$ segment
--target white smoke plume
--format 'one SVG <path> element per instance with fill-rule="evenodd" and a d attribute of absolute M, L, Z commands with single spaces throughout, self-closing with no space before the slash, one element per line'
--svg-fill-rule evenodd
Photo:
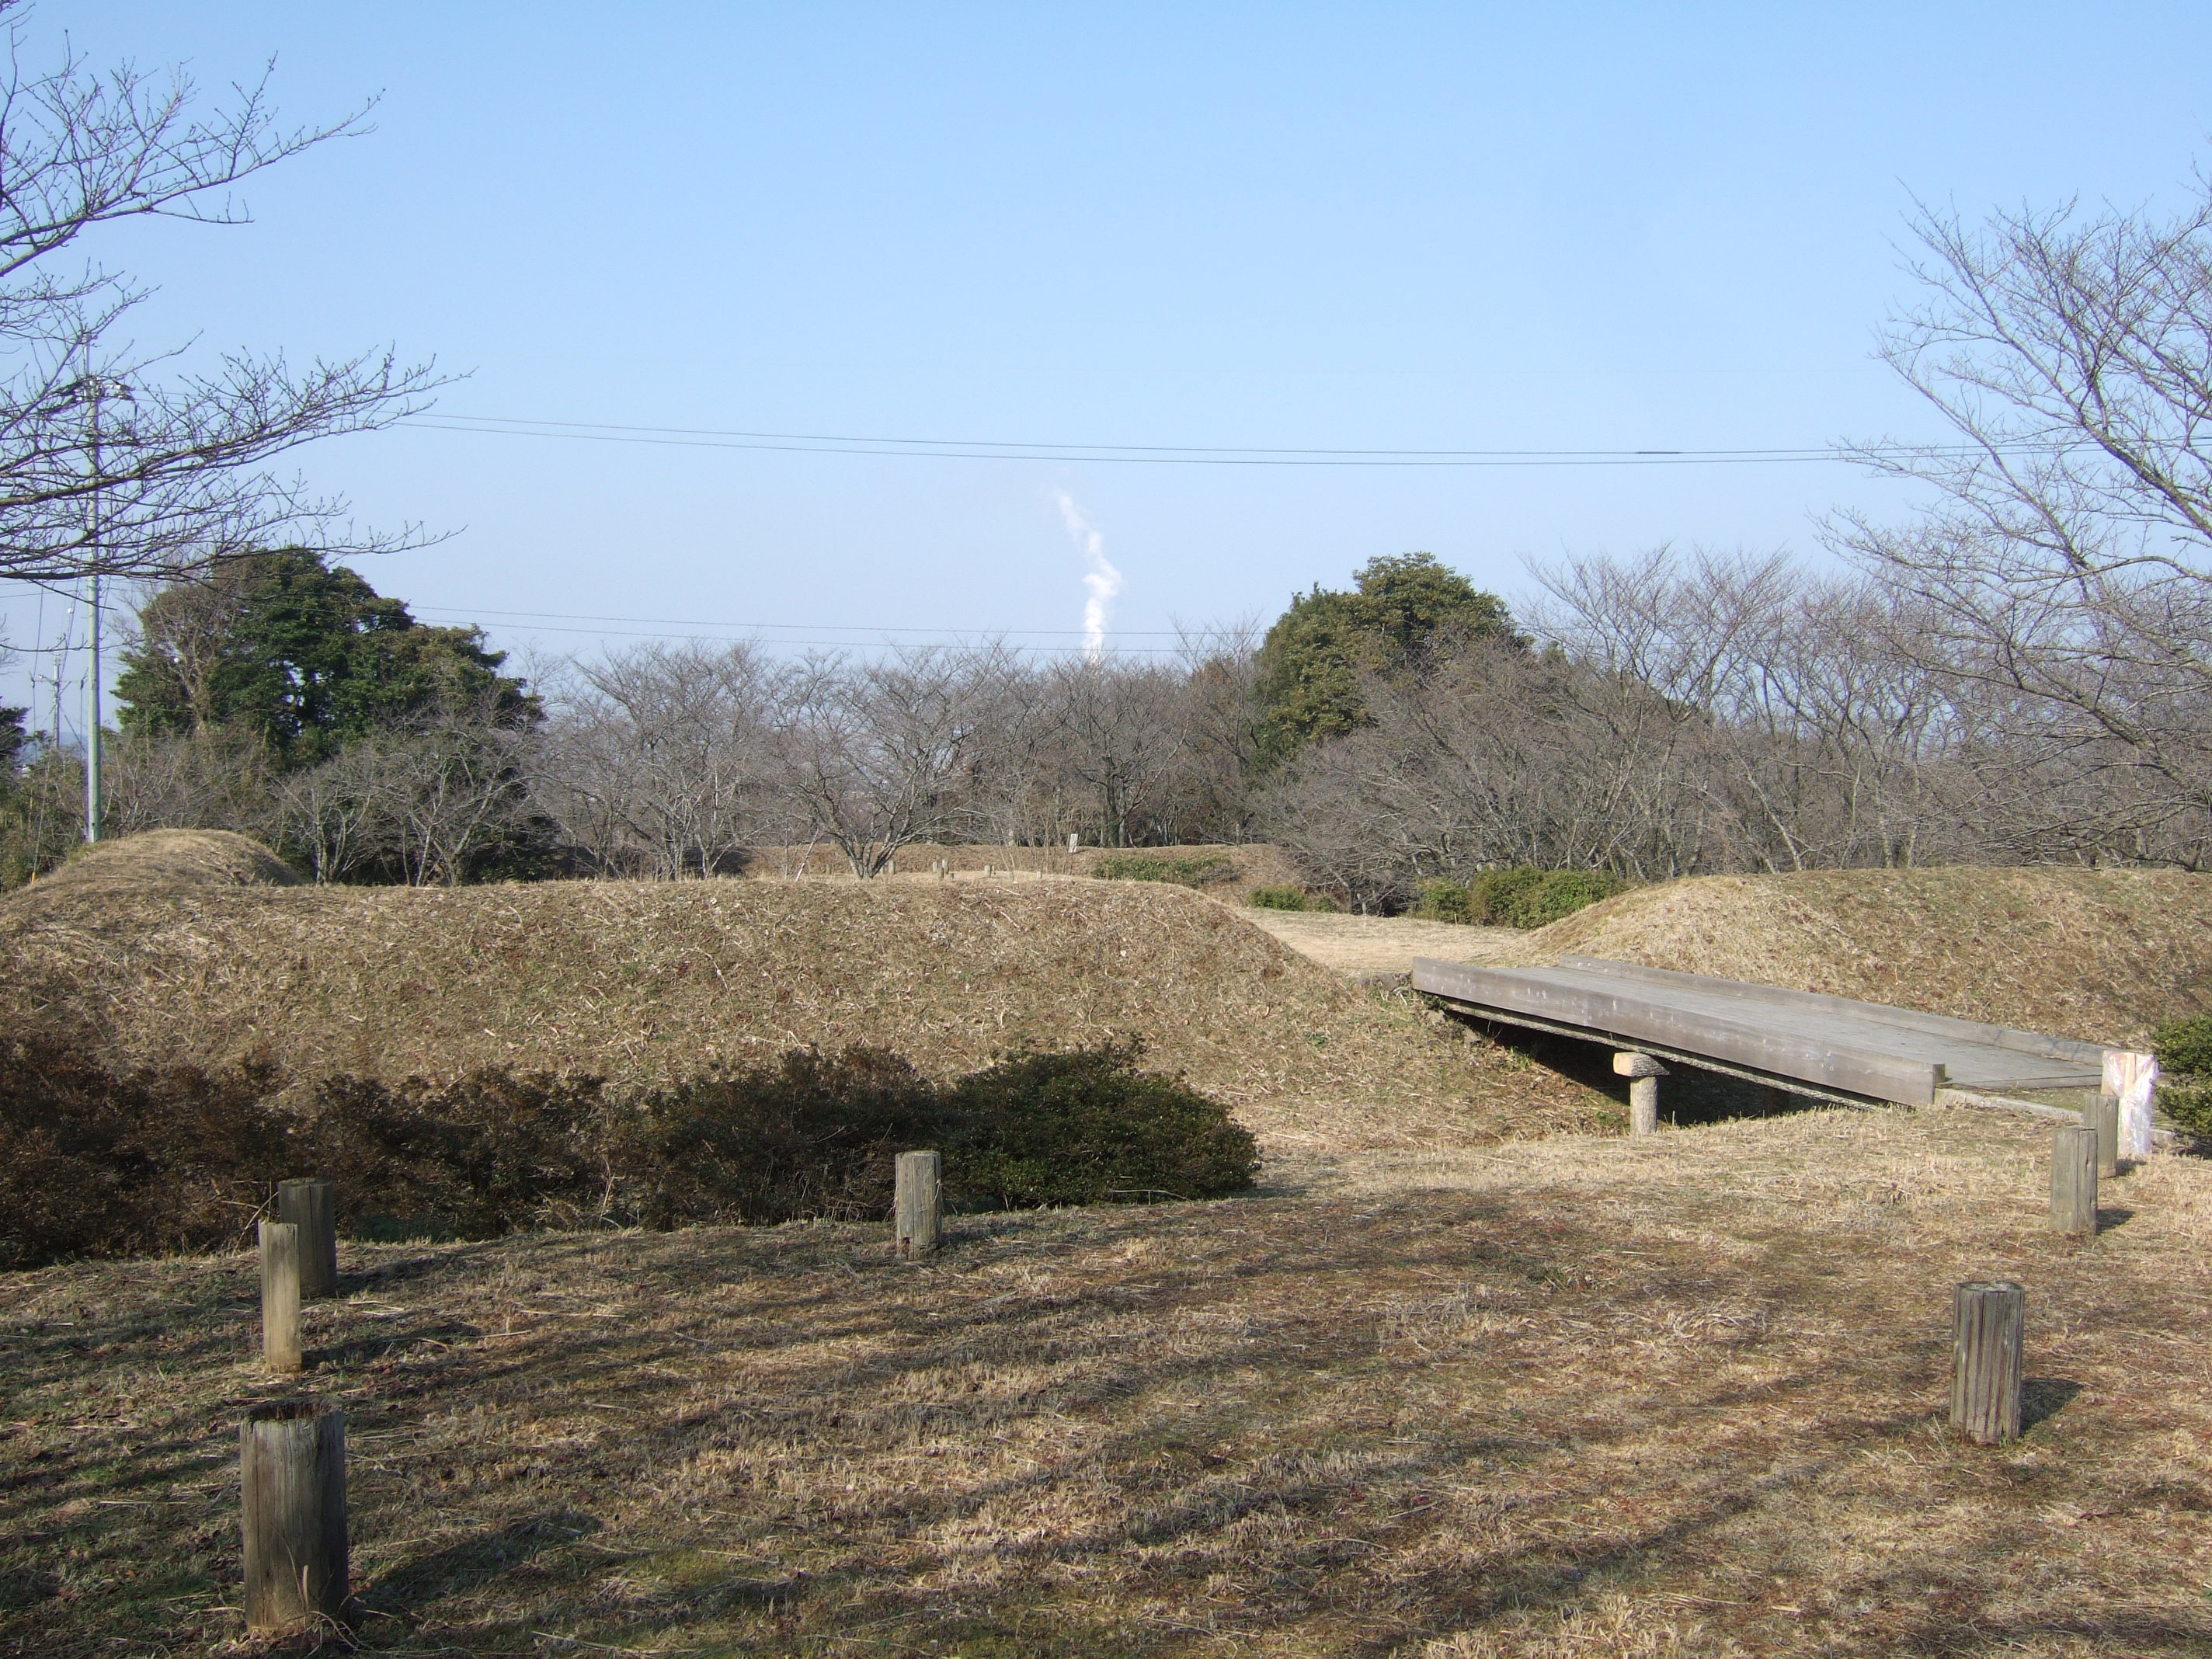
<path fill-rule="evenodd" d="M 1088 568 L 1083 580 L 1087 596 L 1084 611 L 1085 647 L 1087 653 L 1097 657 L 1103 649 L 1111 601 L 1122 592 L 1124 576 L 1104 556 L 1103 530 L 1063 488 L 1054 494 L 1069 534 L 1083 552 Z"/>

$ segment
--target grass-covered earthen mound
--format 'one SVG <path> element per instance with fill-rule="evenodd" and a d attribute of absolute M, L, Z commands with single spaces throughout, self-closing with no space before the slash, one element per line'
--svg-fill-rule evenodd
<path fill-rule="evenodd" d="M 108 1066 L 274 1065 L 303 1089 L 326 1077 L 455 1079 L 483 1067 L 599 1076 L 616 1099 L 720 1070 L 771 1063 L 795 1047 L 883 1048 L 939 1079 L 975 1071 L 1006 1052 L 1141 1041 L 1146 1070 L 1185 1076 L 1266 1138 L 1338 1146 L 1474 1139 L 1593 1125 L 1609 1109 L 1587 1091 L 1423 1022 L 1411 1004 L 1378 1000 L 1285 948 L 1223 905 L 1172 884 L 1030 879 L 1026 882 L 568 882 L 444 890 L 190 886 L 85 890 L 36 904 L 0 900 L 0 981 L 22 1026 L 70 1034 Z"/>
<path fill-rule="evenodd" d="M 230 831 L 163 829 L 82 847 L 63 865 L 8 897 L 12 910 L 35 909 L 91 893 L 138 895 L 208 887 L 288 887 L 298 884 L 300 877 L 264 845 L 247 836 Z"/>
<path fill-rule="evenodd" d="M 2212 877 L 2169 872 L 2033 868 L 1949 867 L 1693 878 L 1638 889 L 1602 902 L 1523 939 L 1513 946 L 1513 960 L 1543 962 L 1572 952 L 1873 1000 L 2097 1042 L 2136 1043 L 2158 1020 L 2212 1007 Z"/>

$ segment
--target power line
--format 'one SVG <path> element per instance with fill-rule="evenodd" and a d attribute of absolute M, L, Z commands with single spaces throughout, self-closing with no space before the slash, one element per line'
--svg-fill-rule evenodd
<path fill-rule="evenodd" d="M 1079 629 L 1045 629 L 931 628 L 903 625 L 882 626 L 811 623 L 789 624 L 698 619 L 602 616 L 586 613 L 543 613 L 486 609 L 466 612 L 453 607 L 435 608 L 434 614 L 447 616 L 470 615 L 562 622 L 589 622 L 702 627 L 721 629 L 762 631 L 805 629 L 827 633 L 878 634 L 902 633 L 955 635 L 980 638 L 1085 635 L 1089 630 Z M 1114 629 L 1121 637 L 1182 638 L 1182 631 L 1173 629 L 1137 630 Z M 415 607 L 418 614 L 433 614 L 421 607 Z"/>
<path fill-rule="evenodd" d="M 524 417 L 435 415 L 399 422 L 422 429 L 664 447 L 893 457 L 1190 465 L 1373 467 L 1563 467 L 1862 463 L 1869 454 L 1981 453 L 1971 445 L 1878 447 L 1859 451 L 1835 447 L 1586 449 L 1583 450 L 1318 449 L 1266 447 L 1146 446 L 917 438 L 648 426 L 542 420 Z"/>
<path fill-rule="evenodd" d="M 618 628 L 589 628 L 544 624 L 521 631 L 585 635 L 588 637 L 693 641 L 708 643 L 733 643 L 741 641 L 743 634 L 687 632 L 676 634 L 648 633 Z M 854 640 L 778 637 L 761 641 L 772 646 L 813 646 L 849 647 L 855 644 Z M 1017 647 L 1024 652 L 1048 654 L 1091 654 L 1086 646 L 1026 645 Z M 1174 656 L 1183 654 L 1179 648 L 1156 647 L 1115 647 L 1114 654 Z M 994 635 L 970 635 L 964 639 L 955 630 L 935 630 L 945 636 L 935 642 L 957 647 L 971 647 L 976 639 L 996 639 Z M 467 619 L 471 613 L 428 607 L 410 607 L 417 617 Z M 704 623 L 676 623 L 670 625 L 690 629 L 727 627 L 738 629 L 744 625 Z"/>

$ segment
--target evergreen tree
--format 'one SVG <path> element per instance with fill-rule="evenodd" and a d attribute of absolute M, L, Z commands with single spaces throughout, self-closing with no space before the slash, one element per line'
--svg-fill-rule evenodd
<path fill-rule="evenodd" d="M 1373 558 L 1359 572 L 1351 592 L 1315 587 L 1293 600 L 1265 636 L 1259 655 L 1262 758 L 1279 763 L 1310 743 L 1348 732 L 1364 718 L 1363 680 L 1372 675 L 1423 672 L 1432 662 L 1480 639 L 1525 646 L 1504 603 L 1425 551 Z"/>
<path fill-rule="evenodd" d="M 313 765 L 360 738 L 404 724 L 442 704 L 489 696 L 503 724 L 528 725 L 537 718 L 537 702 L 520 680 L 499 674 L 505 655 L 485 648 L 480 629 L 423 625 L 398 600 L 380 596 L 356 573 L 308 550 L 292 547 L 228 561 L 202 579 L 169 583 L 157 591 L 139 612 L 139 637 L 116 684 L 124 728 L 156 734 L 190 734 L 224 726 L 258 732 L 281 766 Z"/>

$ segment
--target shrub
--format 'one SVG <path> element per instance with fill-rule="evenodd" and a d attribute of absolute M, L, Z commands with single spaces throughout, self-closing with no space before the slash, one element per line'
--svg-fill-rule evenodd
<path fill-rule="evenodd" d="M 594 1210 L 605 1212 L 609 1173 L 602 1144 L 608 1110 L 596 1078 L 484 1069 L 441 1086 L 413 1078 L 396 1086 L 347 1075 L 321 1084 L 301 1151 L 313 1154 L 321 1170 L 336 1174 L 340 1222 L 369 1236 L 488 1237 Z"/>
<path fill-rule="evenodd" d="M 2212 1013 L 2171 1018 L 2154 1028 L 2151 1047 L 2163 1073 L 2158 1093 L 2159 1106 L 2173 1121 L 2197 1134 L 2212 1136 Z"/>
<path fill-rule="evenodd" d="M 810 1048 L 787 1053 L 775 1067 L 699 1079 L 659 1091 L 620 1120 L 607 1142 L 616 1216 L 659 1228 L 700 1222 L 766 1224 L 812 1216 L 846 1219 L 889 1212 L 895 1152 L 941 1142 L 943 1114 L 937 1091 L 903 1059 L 884 1051 L 854 1046 L 830 1057 Z"/>
<path fill-rule="evenodd" d="M 2212 1076 L 2185 1075 L 2160 1081 L 2158 1095 L 2158 1108 L 2176 1124 L 2198 1136 L 2212 1137 Z"/>
<path fill-rule="evenodd" d="M 895 1152 L 932 1146 L 945 1152 L 948 1200 L 957 1208 L 1084 1203 L 1152 1194 L 1209 1198 L 1249 1188 L 1255 1166 L 1253 1139 L 1220 1106 L 1176 1079 L 1139 1071 L 1134 1045 L 1016 1054 L 951 1085 L 933 1085 L 897 1055 L 856 1046 L 834 1056 L 796 1049 L 771 1066 L 693 1079 L 629 1103 L 608 1102 L 597 1079 L 482 1071 L 447 1085 L 337 1077 L 321 1084 L 307 1112 L 274 1103 L 282 1079 L 266 1066 L 210 1075 L 185 1067 L 115 1076 L 82 1057 L 82 1045 L 25 1038 L 0 1048 L 0 1266 L 23 1267 L 71 1257 L 241 1245 L 282 1177 L 320 1170 L 337 1177 L 340 1222 L 356 1235 L 489 1237 L 528 1226 L 780 1221 L 811 1216 L 856 1219 L 888 1212 Z"/>
<path fill-rule="evenodd" d="M 1585 870 L 1543 871 L 1529 866 L 1478 872 L 1463 882 L 1440 878 L 1425 882 L 1413 915 L 1426 919 L 1474 925 L 1499 925 L 1529 929 L 1545 926 L 1626 889 L 1627 883 L 1607 872 Z"/>
<path fill-rule="evenodd" d="M 1255 1139 L 1222 1106 L 1176 1079 L 1137 1070 L 1139 1045 L 1107 1043 L 1093 1048 L 1015 1054 L 959 1082 L 947 1094 L 954 1123 L 945 1161 L 948 1199 L 958 1208 L 1095 1204 L 1115 1198 L 1213 1198 L 1250 1188 L 1257 1166 Z"/>
<path fill-rule="evenodd" d="M 2174 1018 L 2160 1024 L 2152 1033 L 2152 1048 L 2163 1073 L 2212 1077 L 2212 1012 Z"/>
<path fill-rule="evenodd" d="M 1237 872 L 1232 861 L 1224 854 L 1179 859 L 1158 854 L 1132 853 L 1111 854 L 1099 858 L 1093 865 L 1091 873 L 1101 878 L 1166 882 L 1195 888 L 1234 879 Z"/>
<path fill-rule="evenodd" d="M 83 1056 L 81 1045 L 58 1038 L 27 1036 L 0 1042 L 0 1267 L 32 1266 L 77 1254 L 126 1255 L 222 1245 L 242 1237 L 279 1179 L 295 1172 L 299 1121 L 266 1104 L 276 1082 L 268 1068 L 250 1066 L 219 1075 L 179 1066 L 116 1077 Z"/>
<path fill-rule="evenodd" d="M 1311 911 L 1333 912 L 1337 907 L 1326 895 L 1315 893 L 1293 883 L 1262 886 L 1254 890 L 1246 902 L 1254 908 L 1297 912 Z"/>

